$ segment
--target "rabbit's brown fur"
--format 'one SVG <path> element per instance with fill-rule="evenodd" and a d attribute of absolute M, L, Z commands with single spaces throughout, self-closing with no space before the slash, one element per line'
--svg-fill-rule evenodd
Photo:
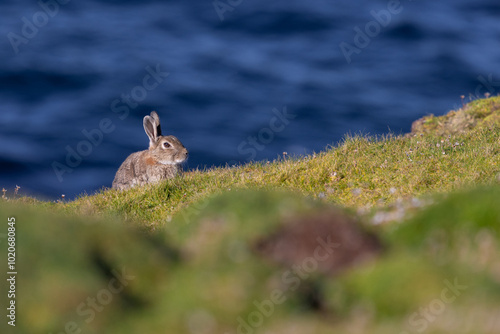
<path fill-rule="evenodd" d="M 155 183 L 165 179 L 170 179 L 182 173 L 182 163 L 185 162 L 188 156 L 188 151 L 176 137 L 172 136 L 162 136 L 161 133 L 160 121 L 157 113 L 153 111 L 150 116 L 145 116 L 143 122 L 144 128 L 150 140 L 149 149 L 131 154 L 122 164 L 117 172 L 111 188 L 122 190 L 139 185 L 140 186 L 151 183 Z"/>

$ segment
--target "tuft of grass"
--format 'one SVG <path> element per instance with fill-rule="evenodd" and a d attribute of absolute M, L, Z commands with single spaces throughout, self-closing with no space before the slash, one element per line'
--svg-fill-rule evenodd
<path fill-rule="evenodd" d="M 418 134 L 422 133 L 429 134 L 445 135 L 465 132 L 475 128 L 482 128 L 492 126 L 498 126 L 500 123 L 500 97 L 491 97 L 493 98 L 479 99 L 471 102 L 465 105 L 460 109 L 451 111 L 445 115 L 437 117 L 432 114 L 416 121 L 412 125 L 412 134 Z"/>

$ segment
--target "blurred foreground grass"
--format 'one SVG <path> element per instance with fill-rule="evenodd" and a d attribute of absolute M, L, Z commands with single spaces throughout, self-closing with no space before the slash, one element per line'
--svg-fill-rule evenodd
<path fill-rule="evenodd" d="M 441 117 L 428 117 L 415 122 L 413 134 L 381 138 L 351 137 L 337 147 L 306 158 L 287 158 L 268 164 L 254 163 L 243 166 L 192 172 L 182 178 L 124 192 L 108 190 L 70 202 L 42 202 L 25 197 L 0 201 L 0 217 L 4 222 L 0 231 L 0 265 L 7 269 L 6 245 L 7 217 L 15 217 L 17 232 L 17 327 L 8 327 L 5 318 L 0 325 L 0 333 L 203 333 L 477 333 L 499 333 L 500 327 L 500 242 L 499 128 L 498 121 L 500 98 L 496 97 L 472 102 L 460 110 Z M 383 247 L 374 259 L 354 259 L 333 274 L 324 268 L 337 254 L 350 254 L 369 240 L 354 230 L 345 230 L 330 254 L 324 246 L 317 254 L 316 247 L 324 243 L 309 245 L 301 240 L 301 233 L 328 240 L 317 215 L 335 221 L 346 221 L 378 236 Z M 6 302 L 7 280 L 0 285 L 2 307 Z M 391 211 L 402 213 L 387 220 L 374 218 Z M 273 248 L 261 248 L 269 240 L 274 240 Z"/>

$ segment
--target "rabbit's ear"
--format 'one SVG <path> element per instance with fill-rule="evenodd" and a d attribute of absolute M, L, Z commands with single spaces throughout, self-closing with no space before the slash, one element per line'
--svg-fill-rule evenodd
<path fill-rule="evenodd" d="M 150 116 L 145 116 L 143 120 L 143 123 L 144 129 L 150 140 L 150 147 L 152 147 L 156 142 L 158 138 L 157 133 L 157 128 L 154 119 Z"/>
<path fill-rule="evenodd" d="M 150 115 L 154 120 L 156 125 L 157 131 L 157 137 L 162 136 L 160 121 L 159 117 L 156 111 L 152 111 Z"/>

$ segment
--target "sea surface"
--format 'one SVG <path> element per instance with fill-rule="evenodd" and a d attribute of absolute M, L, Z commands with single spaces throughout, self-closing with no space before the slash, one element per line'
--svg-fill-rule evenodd
<path fill-rule="evenodd" d="M 111 185 L 116 170 L 130 153 L 147 148 L 148 139 L 142 127 L 142 118 L 154 109 L 160 114 L 164 133 L 177 136 L 190 151 L 189 169 L 238 164 L 253 160 L 272 160 L 286 152 L 290 155 L 303 155 L 338 144 L 346 134 L 379 134 L 408 132 L 413 121 L 426 114 L 441 114 L 461 106 L 464 101 L 500 91 L 500 2 L 496 0 L 389 1 L 259 0 L 188 1 L 46 0 L 39 1 L 12 0 L 0 2 L 0 185 L 11 195 L 17 184 L 21 192 L 56 200 L 64 194 L 67 200 Z"/>

